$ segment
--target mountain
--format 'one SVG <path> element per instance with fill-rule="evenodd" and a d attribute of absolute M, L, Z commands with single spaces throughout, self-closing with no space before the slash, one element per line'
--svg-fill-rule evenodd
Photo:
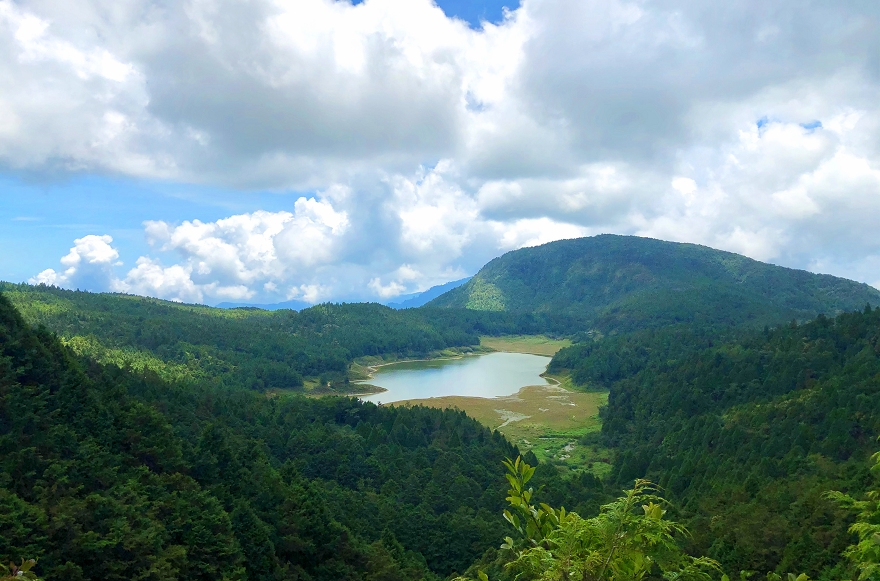
<path fill-rule="evenodd" d="M 443 294 L 468 282 L 472 277 L 465 278 L 434 286 L 423 292 L 399 296 L 397 302 L 387 303 L 387 306 L 397 309 L 413 308 L 420 307 Z"/>
<path fill-rule="evenodd" d="M 867 285 L 840 278 L 766 264 L 743 256 L 698 245 L 669 242 L 632 236 L 602 235 L 594 237 L 564 240 L 510 252 L 489 262 L 467 283 L 427 303 L 429 307 L 460 307 L 477 310 L 527 312 L 562 321 L 560 325 L 570 330 L 626 331 L 686 323 L 735 326 L 773 324 L 792 319 L 805 320 L 822 313 L 829 315 L 860 309 L 867 303 L 880 304 L 880 291 Z"/>
<path fill-rule="evenodd" d="M 227 309 L 244 308 L 252 308 L 270 311 L 282 310 L 286 309 L 298 311 L 314 306 L 304 301 L 294 300 L 290 300 L 282 302 L 269 304 L 259 304 L 226 302 L 218 303 L 217 308 Z"/>

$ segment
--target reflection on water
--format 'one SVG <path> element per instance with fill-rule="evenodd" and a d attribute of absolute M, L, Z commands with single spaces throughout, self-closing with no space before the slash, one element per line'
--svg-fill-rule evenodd
<path fill-rule="evenodd" d="M 417 362 L 409 362 L 380 367 L 372 379 L 364 382 L 386 388 L 386 392 L 362 397 L 361 399 L 378 403 L 389 403 L 404 400 L 456 395 L 483 397 L 489 398 L 513 394 L 525 385 L 544 385 L 549 383 L 539 375 L 544 372 L 551 357 L 514 353 L 491 353 L 486 355 L 465 357 L 460 359 Z"/>

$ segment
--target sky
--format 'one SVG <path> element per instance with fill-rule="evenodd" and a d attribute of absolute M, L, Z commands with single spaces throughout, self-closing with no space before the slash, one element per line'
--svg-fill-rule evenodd
<path fill-rule="evenodd" d="M 616 233 L 703 244 L 780 265 L 836 275 L 880 286 L 880 2 L 842 1 L 524 0 L 520 3 L 413 0 L 175 0 L 0 0 L 0 279 L 98 291 L 126 292 L 188 302 L 384 301 L 469 275 L 503 252 L 565 238 Z"/>

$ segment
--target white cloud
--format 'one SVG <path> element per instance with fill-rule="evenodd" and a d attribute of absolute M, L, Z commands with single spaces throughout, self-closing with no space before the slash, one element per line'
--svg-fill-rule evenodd
<path fill-rule="evenodd" d="M 329 297 L 330 288 L 315 284 L 303 284 L 298 287 L 292 287 L 287 295 L 287 299 L 299 299 L 314 304 Z"/>
<path fill-rule="evenodd" d="M 260 289 L 273 293 L 293 279 L 309 278 L 308 268 L 333 262 L 339 239 L 350 225 L 346 213 L 336 211 L 329 202 L 303 197 L 295 202 L 293 212 L 258 212 L 233 216 L 213 222 L 187 221 L 177 225 L 161 221 L 149 221 L 144 224 L 146 238 L 157 251 L 171 254 L 175 264 L 164 266 L 158 258 L 142 256 L 124 277 L 118 277 L 112 267 L 121 265 L 118 252 L 112 245 L 113 237 L 92 235 L 76 240 L 74 248 L 60 262 L 67 268 L 61 274 L 49 269 L 38 274 L 30 282 L 71 287 L 83 281 L 90 283 L 82 288 L 121 291 L 160 297 L 178 301 L 195 302 L 252 299 Z M 327 289 L 319 284 L 304 283 L 291 289 L 289 296 L 313 302 L 327 295 Z"/>
<path fill-rule="evenodd" d="M 698 242 L 793 266 L 814 268 L 829 261 L 816 262 L 816 257 L 836 255 L 840 265 L 857 263 L 860 257 L 875 255 L 880 249 L 880 242 L 873 233 L 876 216 L 880 215 L 880 175 L 874 150 L 865 147 L 864 132 L 873 130 L 861 122 L 842 124 L 841 118 L 868 120 L 867 113 L 832 113 L 823 116 L 834 130 L 823 127 L 807 129 L 800 120 L 762 122 L 740 130 L 736 138 L 719 146 L 713 155 L 715 162 L 693 173 L 700 179 L 678 177 L 652 213 L 643 212 L 636 219 L 639 234 L 677 240 Z M 872 278 L 857 268 L 838 268 L 835 273 L 873 282 Z M 694 161 L 689 164 L 692 168 L 701 167 Z"/>
<path fill-rule="evenodd" d="M 522 219 L 512 223 L 498 223 L 494 225 L 500 236 L 499 249 L 510 250 L 539 245 L 558 240 L 582 237 L 590 234 L 589 230 L 581 226 L 556 222 L 547 218 Z"/>
<path fill-rule="evenodd" d="M 86 290 L 115 290 L 112 267 L 122 265 L 118 262 L 119 254 L 111 245 L 113 238 L 108 235 L 99 236 L 95 235 L 88 235 L 74 241 L 74 245 L 67 254 L 59 260 L 65 268 L 62 272 L 57 272 L 53 269 L 45 269 L 30 280 L 30 284 L 43 284 L 61 286 Z"/>
<path fill-rule="evenodd" d="M 61 259 L 61 263 L 69 268 L 77 268 L 84 264 L 105 265 L 111 264 L 119 258 L 118 252 L 110 245 L 113 241 L 112 237 L 108 235 L 101 236 L 89 235 L 75 241 L 75 245 L 66 256 Z"/>
<path fill-rule="evenodd" d="M 430 279 L 408 264 L 403 264 L 394 272 L 389 275 L 392 280 L 387 284 L 383 285 L 380 277 L 371 278 L 367 286 L 374 291 L 376 295 L 382 299 L 389 299 L 403 294 L 409 290 L 426 290 L 431 284 L 425 285 L 425 281 Z M 418 287 L 408 289 L 408 284 L 413 282 L 417 283 Z M 444 282 L 448 280 L 442 276 L 438 279 Z"/>
<path fill-rule="evenodd" d="M 159 251 L 174 253 L 180 264 L 165 269 L 154 259 L 141 258 L 136 269 L 130 271 L 124 282 L 133 291 L 184 300 L 251 299 L 260 289 L 273 293 L 294 278 L 306 276 L 307 269 L 332 262 L 335 258 L 340 238 L 350 225 L 347 214 L 334 209 L 330 202 L 302 197 L 295 202 L 293 212 L 258 212 L 233 216 L 213 222 L 188 221 L 175 225 L 160 221 L 145 222 L 145 232 L 150 243 Z M 325 294 L 321 286 L 302 284 L 287 296 L 313 302 Z"/>
<path fill-rule="evenodd" d="M 406 287 L 398 282 L 393 281 L 386 285 L 382 285 L 380 278 L 377 277 L 370 280 L 369 285 L 368 285 L 377 295 L 383 299 L 386 299 L 400 295 L 405 291 Z"/>
<path fill-rule="evenodd" d="M 346 212 L 336 212 L 329 202 L 300 197 L 295 203 L 293 212 L 269 212 L 263 211 L 234 216 L 209 223 L 196 220 L 173 225 L 160 221 L 145 222 L 146 235 L 151 244 L 163 251 L 173 251 L 186 263 L 193 279 L 202 285 L 217 283 L 223 288 L 230 285 L 251 285 L 259 280 L 264 285 L 276 285 L 277 280 L 284 280 L 289 274 L 333 260 L 340 235 L 344 234 L 349 224 Z"/>
<path fill-rule="evenodd" d="M 501 250 L 599 232 L 632 233 L 707 244 L 796 267 L 822 268 L 869 281 L 877 280 L 870 257 L 880 255 L 874 224 L 880 213 L 880 84 L 877 67 L 880 39 L 870 26 L 880 17 L 880 4 L 819 2 L 807 10 L 795 1 L 731 0 L 721 12 L 711 5 L 678 0 L 660 3 L 619 0 L 525 0 L 500 23 L 475 30 L 447 16 L 430 0 L 367 0 L 359 4 L 330 0 L 181 1 L 158 9 L 147 0 L 123 0 L 109 10 L 97 0 L 0 2 L 0 92 L 0 166 L 38 174 L 109 173 L 251 189 L 306 192 L 287 212 L 251 211 L 208 223 L 186 215 L 177 223 L 149 221 L 145 228 L 157 256 L 144 257 L 118 284 L 123 288 L 186 300 L 262 297 L 388 297 L 473 272 Z M 74 272 L 46 270 L 33 279 L 73 284 L 76 272 L 115 272 L 110 264 L 83 257 Z"/>
<path fill-rule="evenodd" d="M 136 261 L 136 267 L 129 271 L 124 281 L 117 281 L 116 287 L 132 293 L 158 297 L 180 302 L 201 303 L 204 299 L 204 292 L 191 280 L 191 270 L 181 265 L 175 265 L 165 268 L 157 261 L 144 256 Z"/>
<path fill-rule="evenodd" d="M 392 180 L 393 196 L 387 203 L 387 210 L 396 214 L 401 222 L 400 241 L 402 255 L 417 259 L 449 261 L 460 256 L 464 248 L 474 237 L 473 230 L 480 218 L 477 204 L 450 175 L 455 171 L 448 161 L 441 161 L 435 168 L 410 178 L 397 176 Z"/>

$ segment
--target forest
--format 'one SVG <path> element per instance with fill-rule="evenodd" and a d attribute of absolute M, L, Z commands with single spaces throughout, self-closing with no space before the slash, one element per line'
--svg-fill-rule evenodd
<path fill-rule="evenodd" d="M 258 390 L 303 388 L 304 378 L 312 378 L 323 384 L 341 384 L 344 389 L 351 361 L 364 356 L 418 357 L 448 348 L 470 348 L 479 344 L 479 336 L 507 333 L 535 333 L 539 326 L 529 314 L 489 313 L 460 309 L 416 309 L 396 310 L 377 304 L 323 304 L 298 312 L 290 310 L 270 311 L 243 308 L 227 310 L 175 303 L 131 295 L 90 293 L 50 287 L 0 283 L 0 289 L 31 325 L 42 325 L 54 331 L 73 351 L 98 361 L 136 369 L 150 368 L 165 379 L 201 385 Z"/>
<path fill-rule="evenodd" d="M 0 555 L 34 557 L 45 579 L 436 579 L 488 571 L 497 579 L 544 578 L 540 563 L 521 570 L 525 546 L 512 541 L 502 462 L 521 453 L 503 438 L 458 411 L 373 405 L 349 398 L 270 397 L 248 388 L 169 381 L 154 371 L 100 363 L 63 344 L 52 331 L 28 325 L 5 295 L 0 295 Z M 571 374 L 585 389 L 610 388 L 601 437 L 616 452 L 612 476 L 604 483 L 586 471 L 559 472 L 552 464 L 538 464 L 533 483 L 540 492 L 547 537 L 572 519 L 593 516 L 635 481 L 646 501 L 667 500 L 677 550 L 711 564 L 691 573 L 717 578 L 713 571 L 798 572 L 819 579 L 851 578 L 854 570 L 843 554 L 854 541 L 851 510 L 827 497 L 835 489 L 859 499 L 875 485 L 868 462 L 880 430 L 880 308 L 720 337 L 705 330 L 671 328 L 577 344 L 556 354 L 551 369 Z M 640 477 L 657 483 L 656 494 L 638 484 Z"/>
<path fill-rule="evenodd" d="M 791 323 L 755 332 L 738 332 L 723 338 L 710 332 L 683 328 L 650 331 L 572 346 L 559 352 L 549 368 L 571 370 L 574 381 L 585 387 L 610 389 L 608 404 L 602 414 L 602 439 L 617 452 L 611 481 L 619 488 L 642 476 L 654 480 L 667 491 L 692 533 L 691 550 L 717 559 L 727 570 L 797 570 L 838 579 L 841 551 L 851 541 L 846 516 L 822 496 L 830 489 L 865 491 L 871 486 L 868 458 L 875 449 L 880 426 L 880 309 L 866 306 L 862 312 L 844 313 L 833 319 L 822 316 L 806 324 Z"/>
<path fill-rule="evenodd" d="M 503 459 L 518 454 L 505 440 L 460 412 L 419 408 L 380 407 L 348 398 L 307 399 L 303 397 L 269 398 L 249 390 L 198 387 L 167 382 L 149 369 L 137 372 L 81 358 L 46 330 L 30 328 L 4 296 L 0 297 L 0 558 L 37 558 L 39 573 L 47 579 L 70 580 L 150 579 L 154 580 L 437 579 L 465 569 L 506 535 L 501 512 L 504 502 Z M 588 510 L 603 498 L 600 483 L 586 476 L 564 480 L 551 469 L 537 475 L 554 501 Z"/>

